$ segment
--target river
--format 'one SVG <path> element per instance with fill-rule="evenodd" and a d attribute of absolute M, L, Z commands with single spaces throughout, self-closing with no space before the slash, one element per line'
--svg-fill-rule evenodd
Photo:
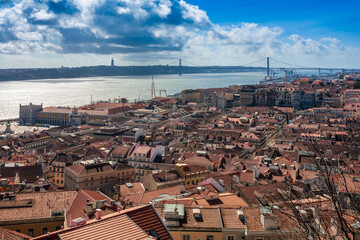
<path fill-rule="evenodd" d="M 124 97 L 131 101 L 139 98 L 142 100 L 150 98 L 151 81 L 151 76 L 120 76 L 118 77 L 96 77 L 63 79 L 8 81 L 0 82 L 0 119 L 17 118 L 19 113 L 19 104 L 28 104 L 31 102 L 35 104 L 43 103 L 44 106 L 79 106 L 90 103 L 92 95 L 92 101 L 113 99 L 120 97 Z M 179 92 L 184 89 L 189 89 L 219 87 L 226 87 L 230 85 L 235 85 L 256 84 L 263 79 L 265 73 L 257 72 L 242 72 L 238 73 L 219 73 L 175 75 L 160 75 L 154 76 L 156 92 L 158 94 L 160 90 L 166 90 L 168 94 L 174 94 Z"/>

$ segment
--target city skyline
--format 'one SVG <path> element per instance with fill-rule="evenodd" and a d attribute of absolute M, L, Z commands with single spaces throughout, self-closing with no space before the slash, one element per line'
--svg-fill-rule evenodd
<path fill-rule="evenodd" d="M 360 4 L 354 0 L 341 3 L 334 1 L 323 1 L 295 3 L 285 3 L 281 1 L 219 1 L 190 0 L 186 1 L 169 0 L 153 1 L 142 0 L 132 1 L 123 0 L 119 1 L 63 1 L 2 1 L 0 12 L 0 63 L 3 68 L 79 66 L 100 65 L 108 65 L 113 56 L 116 65 L 143 65 L 166 64 L 176 59 L 181 58 L 199 65 L 242 65 L 268 56 L 290 63 L 304 66 L 325 67 L 340 67 L 357 68 L 359 65 L 357 57 L 360 52 L 358 23 L 356 10 Z"/>

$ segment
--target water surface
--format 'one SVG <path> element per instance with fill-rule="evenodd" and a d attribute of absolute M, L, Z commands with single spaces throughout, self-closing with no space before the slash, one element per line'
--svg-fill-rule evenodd
<path fill-rule="evenodd" d="M 108 100 L 120 97 L 124 97 L 131 101 L 140 98 L 142 100 L 150 98 L 151 81 L 151 76 L 119 76 L 117 77 L 98 77 L 80 78 L 62 79 L 10 81 L 0 82 L 0 119 L 17 118 L 19 110 L 19 104 L 28 104 L 31 102 L 35 104 L 43 103 L 44 106 L 78 106 L 90 103 L 91 95 L 94 101 L 101 100 Z M 216 73 L 202 74 L 170 75 L 160 75 L 154 76 L 156 91 L 158 95 L 160 89 L 166 90 L 168 94 L 174 94 L 179 92 L 184 89 L 189 89 L 219 87 L 226 87 L 230 85 L 236 85 L 255 84 L 264 78 L 264 73 L 258 72 L 242 72 L 240 73 Z"/>

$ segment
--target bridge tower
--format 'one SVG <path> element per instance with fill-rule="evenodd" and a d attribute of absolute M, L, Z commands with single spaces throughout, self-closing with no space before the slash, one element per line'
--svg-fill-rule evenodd
<path fill-rule="evenodd" d="M 182 59 L 179 59 L 179 76 L 183 75 L 182 74 Z"/>
<path fill-rule="evenodd" d="M 269 57 L 267 57 L 267 79 L 270 79 L 270 70 L 269 61 Z"/>

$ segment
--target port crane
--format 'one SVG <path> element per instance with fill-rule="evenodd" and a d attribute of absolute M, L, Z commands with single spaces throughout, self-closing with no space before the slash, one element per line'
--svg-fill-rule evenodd
<path fill-rule="evenodd" d="M 153 75 L 152 77 L 151 92 L 151 98 L 157 97 L 156 96 L 155 85 Z"/>
<path fill-rule="evenodd" d="M 160 89 L 162 90 L 159 90 L 159 95 L 161 98 L 162 94 L 160 93 L 164 92 L 166 97 L 168 96 L 167 93 L 168 92 L 164 89 Z"/>

